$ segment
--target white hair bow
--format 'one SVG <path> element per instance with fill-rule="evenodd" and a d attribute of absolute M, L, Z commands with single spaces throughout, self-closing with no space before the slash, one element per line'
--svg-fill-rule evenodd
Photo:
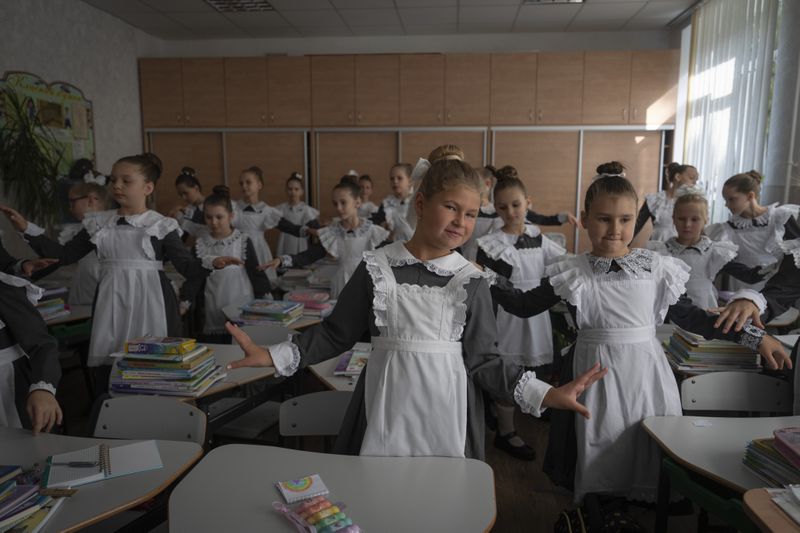
<path fill-rule="evenodd" d="M 430 162 L 426 159 L 423 158 L 419 158 L 410 176 L 412 183 L 417 184 L 421 181 L 431 166 Z"/>
<path fill-rule="evenodd" d="M 99 173 L 96 177 L 91 171 L 84 174 L 83 181 L 86 183 L 94 183 L 101 186 L 106 186 L 107 177 Z"/>
<path fill-rule="evenodd" d="M 704 198 L 706 197 L 706 191 L 701 187 L 697 185 L 682 185 L 675 192 L 674 196 L 676 198 L 687 195 L 691 195 L 700 196 Z"/>
<path fill-rule="evenodd" d="M 601 178 L 608 177 L 620 177 L 624 178 L 626 177 L 625 172 L 620 172 L 622 173 L 604 173 L 595 175 L 592 179 L 592 181 L 594 181 Z"/>

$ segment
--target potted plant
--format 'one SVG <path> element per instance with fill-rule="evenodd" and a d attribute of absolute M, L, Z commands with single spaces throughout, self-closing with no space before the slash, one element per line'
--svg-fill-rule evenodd
<path fill-rule="evenodd" d="M 56 197 L 58 169 L 64 150 L 58 143 L 50 130 L 44 126 L 36 112 L 31 113 L 27 102 L 24 102 L 16 92 L 9 88 L 4 88 L 0 93 L 0 179 L 5 197 L 14 201 L 14 207 L 28 218 L 51 229 L 57 221 L 58 213 Z"/>

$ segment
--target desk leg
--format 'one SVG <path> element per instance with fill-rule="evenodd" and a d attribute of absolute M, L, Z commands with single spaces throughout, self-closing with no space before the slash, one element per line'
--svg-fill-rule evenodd
<path fill-rule="evenodd" d="M 657 494 L 656 516 L 655 529 L 655 533 L 666 533 L 667 529 L 669 512 L 670 490 L 671 490 L 669 473 L 664 466 L 663 457 L 662 458 L 659 475 Z"/>

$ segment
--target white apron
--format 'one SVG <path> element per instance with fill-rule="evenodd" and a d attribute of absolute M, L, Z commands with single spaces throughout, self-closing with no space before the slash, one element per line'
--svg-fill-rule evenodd
<path fill-rule="evenodd" d="M 372 338 L 372 352 L 366 372 L 365 399 L 367 426 L 360 454 L 376 456 L 433 456 L 464 457 L 467 422 L 467 378 L 460 340 L 461 328 L 456 327 L 458 310 L 463 308 L 467 295 L 463 287 L 476 270 L 467 261 L 444 287 L 430 287 L 397 283 L 384 251 L 379 250 L 374 253 L 374 263 L 369 268 L 376 291 L 376 303 L 385 304 L 385 323 L 380 336 Z"/>
<path fill-rule="evenodd" d="M 383 228 L 365 220 L 361 220 L 359 227 L 350 233 L 344 229 L 339 221 L 319 231 L 320 242 L 328 254 L 337 259 L 338 265 L 336 272 L 331 281 L 331 298 L 336 299 L 362 260 L 363 252 L 374 250 L 377 246 L 388 238 L 389 232 Z"/>
<path fill-rule="evenodd" d="M 645 200 L 653 217 L 652 223 L 653 229 L 649 240 L 664 241 L 677 235 L 673 220 L 674 199 L 667 198 L 665 191 L 645 196 Z"/>
<path fill-rule="evenodd" d="M 16 406 L 16 399 L 14 361 L 26 355 L 19 344 L 0 349 L 0 427 L 22 428 L 21 421 Z M 13 286 L 26 288 L 27 298 L 35 306 L 44 291 L 40 288 L 23 279 L 0 272 L 0 283 L 6 283 Z M 5 323 L 0 319 L 0 331 L 6 327 Z"/>
<path fill-rule="evenodd" d="M 243 262 L 246 258 L 246 237 L 236 229 L 232 235 L 224 239 L 214 240 L 210 237 L 204 237 L 196 243 L 197 254 L 204 268 L 211 270 L 206 280 L 204 292 L 205 299 L 204 322 L 203 332 L 207 334 L 225 333 L 226 318 L 223 312 L 225 306 L 252 300 L 254 296 L 253 289 L 244 265 L 229 265 L 222 269 L 215 269 L 212 262 L 216 257 L 225 256 L 240 258 Z"/>
<path fill-rule="evenodd" d="M 110 225 L 97 232 L 92 238 L 97 248 L 101 272 L 92 324 L 88 363 L 90 367 L 111 364 L 110 353 L 122 351 L 127 340 L 146 335 L 164 336 L 168 333 L 164 299 L 159 274 L 163 264 L 155 259 L 147 229 L 126 225 Z"/>
<path fill-rule="evenodd" d="M 319 211 L 302 202 L 299 205 L 292 206 L 287 203 L 280 204 L 277 208 L 285 219 L 292 223 L 300 226 L 304 226 L 309 222 L 319 217 Z M 279 238 L 277 249 L 277 256 L 286 255 L 293 255 L 307 250 L 308 246 L 308 239 L 305 237 L 297 237 L 293 235 L 281 232 Z"/>
<path fill-rule="evenodd" d="M 93 303 L 100 277 L 100 266 L 97 253 L 93 251 L 88 254 L 78 261 L 75 274 L 71 281 L 68 300 L 71 306 L 80 305 L 90 305 Z"/>
<path fill-rule="evenodd" d="M 247 205 L 241 202 L 237 202 L 235 208 L 235 216 L 233 222 L 233 226 L 241 231 L 251 239 L 260 265 L 274 259 L 265 237 L 264 232 L 277 226 L 282 216 L 280 211 L 262 202 L 252 206 L 255 211 L 244 211 Z M 277 282 L 277 274 L 274 269 L 267 269 L 265 273 L 273 285 Z"/>

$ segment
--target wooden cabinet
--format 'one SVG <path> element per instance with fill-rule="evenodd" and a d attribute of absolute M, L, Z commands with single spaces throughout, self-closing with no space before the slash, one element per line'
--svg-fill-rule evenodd
<path fill-rule="evenodd" d="M 671 49 L 667 50 L 635 51 L 632 56 L 630 107 L 631 105 L 630 123 L 652 126 L 659 126 L 665 124 L 673 124 L 675 120 L 680 54 L 679 50 Z"/>
<path fill-rule="evenodd" d="M 355 124 L 355 64 L 353 56 L 312 56 L 311 61 L 312 105 L 312 121 L 315 126 L 349 126 Z"/>
<path fill-rule="evenodd" d="M 582 115 L 584 52 L 570 52 L 568 53 L 541 53 L 538 58 L 537 81 L 537 124 L 580 124 Z"/>
<path fill-rule="evenodd" d="M 139 60 L 140 90 L 142 121 L 145 127 L 175 127 L 184 125 L 183 112 L 182 72 L 180 59 L 158 58 L 145 58 Z"/>
<path fill-rule="evenodd" d="M 632 53 L 628 51 L 587 51 L 585 55 L 584 68 L 582 124 L 627 124 L 629 119 L 630 84 L 631 76 L 631 61 Z"/>
<path fill-rule="evenodd" d="M 488 124 L 490 113 L 490 96 L 491 58 L 490 54 L 450 54 L 445 57 L 445 124 L 450 125 L 465 125 L 482 126 Z"/>
<path fill-rule="evenodd" d="M 439 54 L 410 54 L 400 56 L 400 124 L 404 126 L 438 126 L 443 125 L 444 100 L 444 56 Z"/>
<path fill-rule="evenodd" d="M 401 148 L 400 161 L 406 162 L 415 165 L 419 158 L 428 158 L 430 151 L 435 147 L 446 144 L 454 144 L 462 149 L 466 160 L 471 166 L 478 168 L 485 165 L 485 150 L 484 131 L 466 131 L 436 130 L 434 131 L 405 131 L 401 132 L 400 144 Z"/>
<path fill-rule="evenodd" d="M 492 54 L 491 59 L 491 123 L 499 125 L 533 125 L 536 121 L 536 101 L 537 53 L 515 53 L 513 54 Z"/>
<path fill-rule="evenodd" d="M 357 55 L 355 59 L 355 105 L 356 111 L 355 124 L 359 126 L 393 126 L 399 123 L 400 59 L 399 55 Z"/>
<path fill-rule="evenodd" d="M 182 85 L 183 93 L 184 125 L 190 127 L 209 127 L 218 126 L 226 123 L 225 108 L 225 84 L 224 61 L 220 58 L 181 59 L 183 81 Z"/>
<path fill-rule="evenodd" d="M 311 78 L 310 61 L 308 57 L 269 56 L 267 60 L 268 66 L 268 126 L 283 127 L 302 127 L 311 125 Z"/>
<path fill-rule="evenodd" d="M 246 127 L 251 126 L 262 127 L 268 124 L 268 86 L 267 63 L 264 58 L 252 57 L 254 58 L 226 58 L 224 62 L 225 80 L 226 122 L 228 126 L 239 127 Z"/>

